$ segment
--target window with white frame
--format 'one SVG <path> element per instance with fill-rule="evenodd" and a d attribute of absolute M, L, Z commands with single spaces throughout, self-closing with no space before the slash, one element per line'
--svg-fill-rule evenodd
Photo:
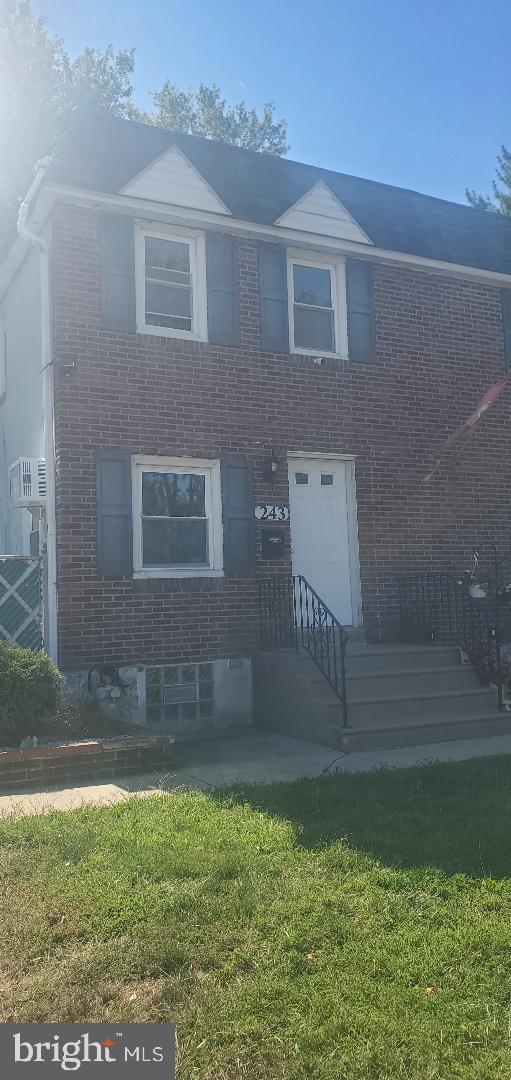
<path fill-rule="evenodd" d="M 137 329 L 169 336 L 197 339 L 206 339 L 205 244 L 204 235 L 191 233 L 156 233 L 140 230 L 137 235 Z"/>
<path fill-rule="evenodd" d="M 192 459 L 162 459 L 134 458 L 133 465 L 134 571 L 136 576 L 194 576 L 218 574 L 222 572 L 222 542 L 220 468 L 219 462 L 199 461 Z"/>
<path fill-rule="evenodd" d="M 328 355 L 347 356 L 347 327 L 345 265 L 344 260 L 313 261 L 307 258 L 291 257 L 288 264 L 290 347 L 292 351 Z"/>

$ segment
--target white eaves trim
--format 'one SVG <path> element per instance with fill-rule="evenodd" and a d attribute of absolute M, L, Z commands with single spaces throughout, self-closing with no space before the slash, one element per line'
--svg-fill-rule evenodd
<path fill-rule="evenodd" d="M 274 223 L 277 226 L 294 229 L 300 231 L 327 236 L 333 238 L 372 244 L 373 242 L 324 181 L 319 181 L 311 187 L 309 191 L 283 213 Z"/>
<path fill-rule="evenodd" d="M 249 237 L 285 242 L 298 247 L 327 252 L 336 255 L 351 255 L 377 262 L 406 266 L 427 272 L 436 272 L 507 287 L 511 287 L 511 274 L 506 274 L 379 248 L 373 245 L 368 252 L 368 245 L 347 241 L 334 241 L 319 235 L 306 234 L 274 225 L 266 226 L 262 224 L 196 211 L 192 214 L 180 208 L 122 196 L 98 193 L 48 183 L 47 189 L 51 188 L 54 196 L 83 206 L 123 213 L 129 210 L 136 216 L 148 221 L 168 222 L 194 228 L 210 226 Z"/>
<path fill-rule="evenodd" d="M 504 287 L 511 287 L 511 275 L 384 249 L 373 246 L 368 250 L 368 244 L 344 240 L 335 241 L 324 236 L 305 233 L 275 225 L 267 226 L 237 219 L 218 213 L 209 213 L 198 210 L 190 211 L 179 207 L 126 196 L 91 191 L 47 183 L 36 206 L 37 218 L 32 214 L 29 225 L 38 228 L 39 204 L 45 202 L 46 218 L 54 203 L 59 199 L 76 205 L 119 213 L 129 212 L 148 223 L 152 222 L 182 225 L 196 229 L 208 227 L 235 233 L 249 238 L 278 241 L 313 251 L 346 256 L 350 255 L 389 265 L 404 266 L 414 270 L 444 275 Z M 0 270 L 0 300 L 26 254 L 26 246 L 20 239 L 14 245 Z"/>

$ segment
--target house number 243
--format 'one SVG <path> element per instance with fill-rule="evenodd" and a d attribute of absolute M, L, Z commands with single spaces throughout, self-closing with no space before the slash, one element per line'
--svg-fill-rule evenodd
<path fill-rule="evenodd" d="M 255 516 L 257 520 L 287 521 L 289 518 L 289 507 L 282 505 L 256 505 L 255 510 Z"/>

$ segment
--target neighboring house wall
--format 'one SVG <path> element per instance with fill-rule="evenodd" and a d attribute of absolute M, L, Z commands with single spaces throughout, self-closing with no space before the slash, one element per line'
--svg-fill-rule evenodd
<path fill-rule="evenodd" d="M 44 436 L 42 394 L 39 252 L 31 248 L 0 304 L 0 321 L 5 333 L 5 394 L 0 400 L 0 551 L 9 554 L 28 554 L 31 516 L 26 510 L 9 508 L 9 466 L 20 457 L 44 457 Z"/>
<path fill-rule="evenodd" d="M 484 391 L 504 373 L 504 352 L 499 288 L 397 267 L 375 265 L 376 359 L 371 365 L 328 360 L 319 365 L 310 357 L 261 351 L 257 242 L 239 239 L 241 345 L 231 348 L 164 338 L 101 330 L 100 219 L 93 211 L 62 206 L 54 212 L 54 264 L 58 566 L 60 663 L 68 671 L 90 668 L 99 663 L 142 664 L 213 660 L 252 653 L 257 646 L 257 578 L 106 580 L 97 576 L 95 458 L 98 447 L 123 448 L 134 454 L 220 458 L 234 454 L 248 455 L 254 464 L 255 502 L 288 502 L 287 452 L 355 454 L 364 624 L 372 638 L 392 636 L 396 628 L 396 574 L 403 569 L 463 566 L 474 544 L 509 536 L 511 525 L 509 498 L 511 439 L 509 396 L 500 400 L 463 450 L 428 484 L 421 483 L 444 440 L 470 415 Z M 286 559 L 276 565 L 261 561 L 258 535 L 257 575 L 290 570 L 289 529 L 286 525 Z M 264 479 L 264 464 L 272 446 L 282 462 L 273 484 Z"/>

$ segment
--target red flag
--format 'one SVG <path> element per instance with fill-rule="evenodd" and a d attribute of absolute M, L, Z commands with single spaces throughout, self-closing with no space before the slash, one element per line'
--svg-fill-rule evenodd
<path fill-rule="evenodd" d="M 433 468 L 423 479 L 423 482 L 428 482 L 436 472 L 442 463 L 443 456 L 448 449 L 464 434 L 471 435 L 482 418 L 487 411 L 497 400 L 502 392 L 509 383 L 509 377 L 507 374 L 498 382 L 491 386 L 481 399 L 476 409 L 471 415 L 450 437 L 441 449 L 441 456 L 437 459 Z"/>
<path fill-rule="evenodd" d="M 507 375 L 496 383 L 488 390 L 479 403 L 474 413 L 469 418 L 463 426 L 461 430 L 462 431 L 468 428 L 473 429 L 490 406 L 494 404 L 509 381 L 509 376 Z"/>

